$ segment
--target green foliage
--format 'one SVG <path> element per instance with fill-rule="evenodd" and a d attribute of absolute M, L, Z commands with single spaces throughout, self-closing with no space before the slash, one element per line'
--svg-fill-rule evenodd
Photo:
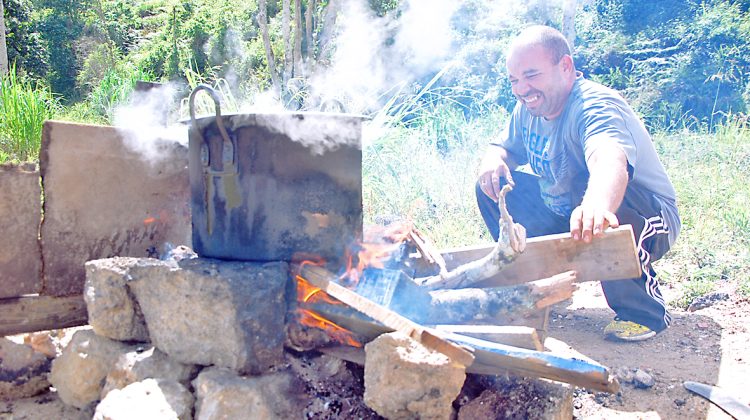
<path fill-rule="evenodd" d="M 59 106 L 48 87 L 36 82 L 31 81 L 24 77 L 18 76 L 15 67 L 11 67 L 9 75 L 0 77 L 0 131 L 0 162 L 9 160 L 14 161 L 37 160 L 41 139 L 42 125 L 45 120 L 53 118 L 57 111 Z"/>
<path fill-rule="evenodd" d="M 36 78 L 43 78 L 49 70 L 46 46 L 40 33 L 40 29 L 32 16 L 32 10 L 28 2 L 17 0 L 3 0 L 4 4 L 7 52 L 9 62 L 15 64 L 17 71 L 21 74 L 26 74 Z"/>
<path fill-rule="evenodd" d="M 577 63 L 585 73 L 620 90 L 646 118 L 648 125 L 657 129 L 680 129 L 684 125 L 674 120 L 687 118 L 711 129 L 728 114 L 748 111 L 747 95 L 750 70 L 750 15 L 736 1 L 722 0 L 700 3 L 688 0 L 671 0 L 654 3 L 645 3 L 632 0 L 598 0 L 594 6 L 584 10 L 584 24 L 578 31 Z"/>
<path fill-rule="evenodd" d="M 41 32 L 47 44 L 47 50 L 49 54 L 49 71 L 46 78 L 49 82 L 53 92 L 60 94 L 68 101 L 79 98 L 75 82 L 80 65 L 75 53 L 75 42 L 83 33 L 86 11 L 90 9 L 91 1 L 39 0 L 37 4 L 37 18 Z"/>

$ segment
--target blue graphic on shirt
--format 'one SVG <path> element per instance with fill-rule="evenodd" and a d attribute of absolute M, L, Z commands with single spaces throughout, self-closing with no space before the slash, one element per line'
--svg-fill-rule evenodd
<path fill-rule="evenodd" d="M 555 180 L 564 178 L 561 173 L 555 173 L 554 163 L 550 156 L 550 148 L 551 144 L 549 136 L 539 134 L 535 132 L 529 132 L 528 127 L 522 127 L 523 138 L 527 152 L 528 161 L 533 172 L 541 177 L 539 182 L 542 198 L 546 206 L 555 213 L 564 217 L 568 217 L 572 211 L 569 191 L 562 191 L 556 194 L 562 185 Z M 560 170 L 558 161 L 557 172 L 561 171 Z"/>

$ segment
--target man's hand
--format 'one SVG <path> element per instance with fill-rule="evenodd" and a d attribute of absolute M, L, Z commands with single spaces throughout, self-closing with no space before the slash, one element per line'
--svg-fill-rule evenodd
<path fill-rule="evenodd" d="M 599 146 L 587 162 L 590 174 L 587 190 L 580 205 L 573 210 L 570 219 L 570 229 L 571 237 L 575 240 L 582 240 L 587 243 L 591 241 L 593 237 L 602 236 L 605 229 L 619 227 L 619 221 L 614 213 L 619 207 L 623 199 L 628 182 L 627 161 L 625 154 L 621 147 L 613 141 L 603 145 Z"/>
<path fill-rule="evenodd" d="M 605 209 L 594 206 L 587 205 L 584 203 L 574 209 L 570 218 L 570 232 L 573 239 L 576 240 L 582 239 L 587 243 L 591 242 L 592 238 L 602 236 L 605 230 L 609 227 L 615 228 L 619 226 L 619 221 L 615 214 Z"/>
<path fill-rule="evenodd" d="M 498 201 L 501 189 L 500 180 L 503 177 L 511 187 L 515 186 L 511 173 L 511 168 L 516 166 L 514 162 L 508 158 L 507 152 L 503 148 L 496 146 L 490 146 L 487 151 L 481 163 L 478 176 L 480 188 L 486 195 L 495 201 Z"/>

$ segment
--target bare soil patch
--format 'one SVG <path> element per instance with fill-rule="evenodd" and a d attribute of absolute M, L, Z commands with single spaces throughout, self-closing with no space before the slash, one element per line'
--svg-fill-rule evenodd
<path fill-rule="evenodd" d="M 574 402 L 574 417 L 582 419 L 732 419 L 724 411 L 682 387 L 684 381 L 695 381 L 719 386 L 746 403 L 750 403 L 750 395 L 747 391 L 750 370 L 750 301 L 740 298 L 733 290 L 728 290 L 728 299 L 714 302 L 711 306 L 691 312 L 680 310 L 671 310 L 674 319 L 671 327 L 652 339 L 636 343 L 620 343 L 603 340 L 601 331 L 613 319 L 613 313 L 607 306 L 598 283 L 592 282 L 583 285 L 571 301 L 555 306 L 550 317 L 549 335 L 567 343 L 580 352 L 609 367 L 622 378 L 624 372 L 640 369 L 652 377 L 656 383 L 649 388 L 622 381 L 621 391 L 615 395 L 577 390 Z M 662 288 L 667 301 L 679 291 L 674 289 Z"/>

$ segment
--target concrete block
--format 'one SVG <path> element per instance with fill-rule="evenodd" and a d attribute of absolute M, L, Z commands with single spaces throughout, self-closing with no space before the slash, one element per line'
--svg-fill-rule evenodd
<path fill-rule="evenodd" d="M 128 283 L 142 310 L 152 343 L 159 349 L 174 359 L 185 364 L 214 365 L 229 368 L 244 374 L 256 374 L 266 372 L 284 363 L 283 355 L 284 327 L 286 304 L 284 293 L 288 277 L 288 265 L 282 262 L 266 263 L 234 262 L 198 258 L 183 260 L 177 264 L 151 259 L 141 259 L 127 270 L 132 279 Z"/>
<path fill-rule="evenodd" d="M 160 159 L 152 161 L 126 146 L 129 132 L 125 129 L 51 121 L 47 121 L 44 126 L 40 159 L 40 168 L 45 196 L 44 215 L 41 230 L 44 270 L 43 276 L 45 293 L 57 296 L 80 294 L 83 290 L 85 274 L 84 263 L 90 260 L 118 256 L 149 257 L 162 252 L 165 244 L 190 245 L 190 219 L 189 201 L 190 193 L 187 166 L 187 149 L 177 143 L 163 143 Z"/>
<path fill-rule="evenodd" d="M 148 341 L 149 337 L 145 321 L 139 305 L 132 294 L 127 284 L 131 278 L 128 273 L 129 268 L 138 263 L 138 259 L 130 257 L 116 257 L 90 261 L 85 263 L 86 277 L 84 292 L 84 299 L 86 303 L 89 323 L 97 335 L 117 340 Z"/>
<path fill-rule="evenodd" d="M 39 172 L 34 164 L 11 165 L 0 165 L 0 298 L 19 296 L 25 294 L 38 293 L 41 289 L 41 253 L 38 241 L 38 235 L 41 216 L 41 191 L 39 179 Z"/>

